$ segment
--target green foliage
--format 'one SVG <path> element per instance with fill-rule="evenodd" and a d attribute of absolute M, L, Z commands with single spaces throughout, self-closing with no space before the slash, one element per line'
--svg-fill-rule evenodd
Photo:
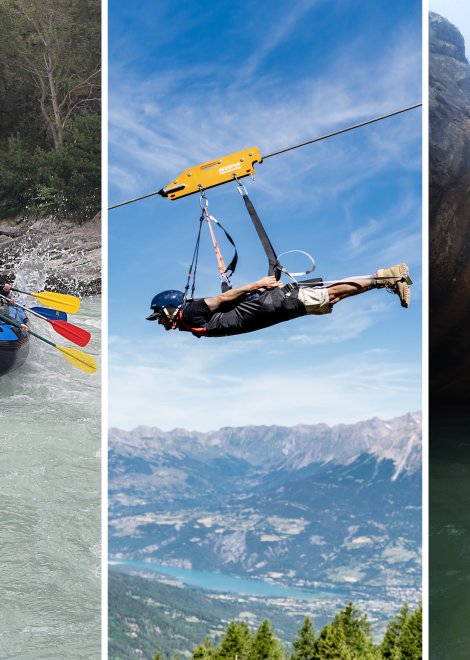
<path fill-rule="evenodd" d="M 100 208 L 101 166 L 101 147 L 100 116 L 93 114 L 82 114 L 73 119 L 65 133 L 65 144 L 57 149 L 46 151 L 38 149 L 35 155 L 37 170 L 36 194 L 34 199 L 35 205 L 38 210 L 66 217 L 74 217 L 80 220 L 93 217 Z"/>
<path fill-rule="evenodd" d="M 281 660 L 285 657 L 282 645 L 276 637 L 272 625 L 268 620 L 264 620 L 259 627 L 251 647 L 249 655 L 249 660 Z"/>
<path fill-rule="evenodd" d="M 0 0 L 0 163 L 0 218 L 17 215 L 50 214 L 83 220 L 93 217 L 100 208 L 101 168 L 100 111 L 101 3 L 96 0 Z"/>
<path fill-rule="evenodd" d="M 0 87 L 5 108 L 1 123 L 8 127 L 14 126 L 32 138 L 36 134 L 31 143 L 45 148 L 62 146 L 64 130 L 71 117 L 84 110 L 96 113 L 99 109 L 100 77 L 100 0 L 3 0 L 0 4 L 0 24 L 5 35 L 0 47 Z M 18 114 L 18 104 L 28 104 L 29 114 L 27 121 Z"/>
<path fill-rule="evenodd" d="M 310 620 L 311 619 L 307 616 L 293 643 L 293 647 L 294 651 L 290 658 L 293 660 L 313 660 L 315 657 L 315 636 L 314 627 Z"/>
<path fill-rule="evenodd" d="M 347 646 L 344 632 L 341 626 L 328 624 L 321 631 L 316 643 L 314 660 L 353 660 Z"/>
<path fill-rule="evenodd" d="M 365 616 L 351 603 L 336 615 L 332 621 L 323 627 L 316 639 L 311 618 L 298 619 L 288 618 L 298 622 L 288 629 L 273 604 L 261 605 L 251 603 L 253 620 L 263 621 L 254 632 L 247 624 L 234 618 L 240 610 L 239 604 L 211 598 L 195 590 L 190 591 L 132 576 L 123 575 L 110 571 L 109 624 L 110 635 L 109 660 L 133 657 L 137 647 L 143 652 L 143 656 L 163 660 L 172 660 L 178 651 L 185 656 L 191 648 L 193 660 L 290 660 L 422 660 L 422 608 L 420 604 L 413 612 L 405 605 L 400 612 L 388 625 L 380 648 L 376 647 L 372 641 L 370 624 Z M 290 655 L 282 646 L 275 631 L 287 645 L 289 639 L 294 640 Z M 130 630 L 137 632 L 137 636 L 129 637 Z M 222 622 L 231 620 L 230 624 L 223 627 Z"/>
<path fill-rule="evenodd" d="M 353 660 L 372 660 L 378 657 L 376 648 L 373 642 L 372 637 L 371 627 L 366 615 L 362 615 L 356 607 L 350 602 L 345 609 L 336 615 L 332 623 L 332 627 L 341 629 L 348 652 L 347 658 Z"/>
<path fill-rule="evenodd" d="M 0 218 L 20 214 L 44 213 L 83 220 L 93 217 L 100 210 L 101 160 L 100 116 L 93 114 L 80 114 L 72 120 L 65 134 L 65 141 L 63 146 L 53 150 L 46 150 L 39 147 L 32 152 L 27 149 L 20 137 L 9 138 L 6 151 L 0 155 Z"/>
<path fill-rule="evenodd" d="M 407 605 L 405 604 L 398 615 L 388 624 L 381 647 L 382 658 L 386 660 L 421 660 L 422 656 L 422 604 L 420 604 L 411 614 Z"/>
<path fill-rule="evenodd" d="M 160 649 L 158 649 L 155 654 L 153 660 L 165 660 L 166 656 L 162 650 Z"/>
<path fill-rule="evenodd" d="M 222 659 L 232 660 L 236 657 L 240 660 L 249 660 L 250 656 L 250 650 L 252 643 L 252 636 L 249 628 L 245 622 L 240 622 L 232 621 L 227 628 L 222 638 L 216 657 Z"/>
<path fill-rule="evenodd" d="M 210 637 L 206 636 L 204 642 L 194 649 L 192 658 L 195 660 L 207 660 L 217 657 L 217 650 L 213 642 Z"/>
<path fill-rule="evenodd" d="M 19 136 L 9 137 L 5 150 L 0 155 L 0 218 L 20 213 L 26 210 L 30 201 L 36 192 L 36 178 L 37 174 L 32 156 Z"/>

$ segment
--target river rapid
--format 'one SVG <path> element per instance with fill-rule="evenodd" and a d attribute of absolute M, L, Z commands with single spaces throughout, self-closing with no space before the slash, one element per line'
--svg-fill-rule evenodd
<path fill-rule="evenodd" d="M 0 378 L 0 481 L 2 494 L 0 504 L 0 658 L 64 660 L 100 658 L 101 638 L 101 551 L 100 547 L 101 529 L 101 370 L 91 376 L 71 365 L 57 349 L 31 337 L 29 357 L 23 367 Z M 69 317 L 69 321 L 92 332 L 92 341 L 83 350 L 100 362 L 101 299 L 97 296 L 83 300 L 78 315 Z M 56 333 L 48 323 L 33 317 L 31 326 L 36 332 L 62 346 L 75 347 Z M 20 302 L 33 306 L 38 304 L 33 298 L 21 298 Z"/>

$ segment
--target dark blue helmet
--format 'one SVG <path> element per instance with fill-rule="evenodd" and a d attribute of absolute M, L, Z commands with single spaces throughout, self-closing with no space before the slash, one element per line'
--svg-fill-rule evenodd
<path fill-rule="evenodd" d="M 157 320 L 160 316 L 163 310 L 167 308 L 171 315 L 175 310 L 180 308 L 183 304 L 184 296 L 183 292 L 176 290 L 166 290 L 154 296 L 151 303 L 152 314 L 146 318 L 149 320 Z"/>

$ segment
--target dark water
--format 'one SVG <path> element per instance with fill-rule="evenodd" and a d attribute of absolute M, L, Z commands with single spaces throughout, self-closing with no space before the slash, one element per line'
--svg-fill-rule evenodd
<path fill-rule="evenodd" d="M 470 656 L 470 412 L 457 407 L 431 411 L 430 424 L 430 495 L 429 576 L 430 580 L 429 625 L 429 638 L 430 660 L 468 660 Z"/>

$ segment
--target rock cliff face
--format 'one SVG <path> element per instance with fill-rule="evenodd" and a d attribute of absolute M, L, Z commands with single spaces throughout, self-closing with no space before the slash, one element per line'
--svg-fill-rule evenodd
<path fill-rule="evenodd" d="M 0 221 L 0 273 L 11 281 L 20 274 L 22 280 L 33 290 L 37 287 L 83 296 L 101 293 L 101 219 L 99 214 L 94 219 L 82 225 L 67 221 L 56 221 L 49 218 L 22 220 Z"/>
<path fill-rule="evenodd" d="M 439 14 L 431 13 L 429 33 L 430 46 L 429 59 L 429 146 L 430 168 L 429 174 L 430 304 L 430 363 L 431 397 L 442 402 L 467 402 L 470 398 L 470 355 L 468 338 L 470 322 L 470 66 L 465 57 L 464 40 L 457 28 Z"/>

